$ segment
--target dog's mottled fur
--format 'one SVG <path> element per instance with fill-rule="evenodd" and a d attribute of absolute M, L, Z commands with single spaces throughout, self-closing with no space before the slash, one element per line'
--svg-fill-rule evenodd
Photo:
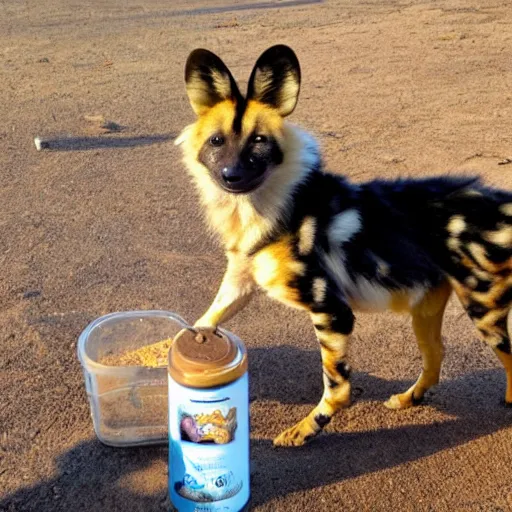
<path fill-rule="evenodd" d="M 292 49 L 280 44 L 267 50 L 257 61 L 250 78 L 245 99 L 228 69 L 218 57 L 206 50 L 194 50 L 187 61 L 185 75 L 188 97 L 199 119 L 185 129 L 176 141 L 182 145 L 185 163 L 197 184 L 211 228 L 220 234 L 228 260 L 227 270 L 214 303 L 195 325 L 215 326 L 231 317 L 246 304 L 258 285 L 276 300 L 309 312 L 321 349 L 325 390 L 319 403 L 307 417 L 278 436 L 273 443 L 280 446 L 301 445 L 321 431 L 338 409 L 350 403 L 350 368 L 346 360 L 348 338 L 353 329 L 355 309 L 409 311 L 423 361 L 423 371 L 412 388 L 391 397 L 385 405 L 396 410 L 419 403 L 427 389 L 438 382 L 443 352 L 440 333 L 444 309 L 453 288 L 484 340 L 491 346 L 505 367 L 507 379 L 505 402 L 512 405 L 512 365 L 511 342 L 506 323 L 512 304 L 512 193 L 484 187 L 475 177 L 441 177 L 417 180 L 375 181 L 357 185 L 323 171 L 318 146 L 310 135 L 283 121 L 295 108 L 300 88 L 300 67 Z"/>

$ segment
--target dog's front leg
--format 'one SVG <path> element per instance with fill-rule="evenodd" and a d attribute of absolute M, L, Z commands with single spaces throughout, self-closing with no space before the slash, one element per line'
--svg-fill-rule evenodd
<path fill-rule="evenodd" d="M 213 302 L 206 312 L 195 324 L 196 327 L 216 327 L 217 325 L 230 319 L 248 303 L 254 291 L 256 286 L 251 274 L 249 263 L 247 257 L 236 252 L 227 252 L 228 263 L 227 268 L 218 292 Z"/>
<path fill-rule="evenodd" d="M 350 368 L 346 360 L 348 345 L 348 338 L 352 330 L 354 319 L 351 309 L 343 300 L 327 300 L 330 307 L 316 309 L 310 312 L 315 329 L 316 335 L 320 345 L 323 370 L 324 391 L 321 400 L 308 416 L 292 427 L 285 430 L 274 440 L 274 446 L 301 446 L 320 432 L 330 421 L 333 415 L 341 408 L 350 405 Z"/>

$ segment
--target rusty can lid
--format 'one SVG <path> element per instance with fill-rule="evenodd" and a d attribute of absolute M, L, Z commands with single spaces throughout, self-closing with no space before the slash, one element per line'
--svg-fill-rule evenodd
<path fill-rule="evenodd" d="M 169 372 L 174 381 L 182 385 L 194 388 L 207 388 L 225 385 L 241 377 L 247 370 L 247 356 L 245 348 L 239 339 L 218 329 L 210 328 L 186 328 L 179 332 L 174 340 L 169 353 Z"/>

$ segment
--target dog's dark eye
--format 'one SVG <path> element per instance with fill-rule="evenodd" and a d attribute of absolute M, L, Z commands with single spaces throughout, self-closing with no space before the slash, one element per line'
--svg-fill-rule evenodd
<path fill-rule="evenodd" d="M 263 135 L 255 135 L 253 138 L 253 142 L 256 143 L 263 143 L 267 142 L 267 137 Z"/>
<path fill-rule="evenodd" d="M 225 138 L 219 135 L 215 135 L 211 137 L 209 141 L 212 146 L 218 147 L 222 146 L 225 142 Z"/>

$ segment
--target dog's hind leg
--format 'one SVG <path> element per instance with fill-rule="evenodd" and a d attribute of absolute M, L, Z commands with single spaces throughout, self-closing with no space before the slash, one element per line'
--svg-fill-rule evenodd
<path fill-rule="evenodd" d="M 452 289 L 448 282 L 444 281 L 440 286 L 428 292 L 419 304 L 412 309 L 412 324 L 422 358 L 423 369 L 415 384 L 406 391 L 400 394 L 393 395 L 384 405 L 391 409 L 404 409 L 421 402 L 426 391 L 432 386 L 438 383 L 443 355 L 443 349 L 441 335 L 441 331 L 444 311 Z"/>
<path fill-rule="evenodd" d="M 469 289 L 456 282 L 452 281 L 455 290 L 464 308 L 472 320 L 484 341 L 491 347 L 503 365 L 506 373 L 506 383 L 505 402 L 506 406 L 512 406 L 512 348 L 511 344 L 512 324 L 512 292 L 512 274 L 502 278 L 494 279 L 484 292 Z"/>
<path fill-rule="evenodd" d="M 505 368 L 506 376 L 506 382 L 505 405 L 508 407 L 512 407 L 512 354 L 503 351 L 498 348 L 493 349 Z"/>
<path fill-rule="evenodd" d="M 321 309 L 310 313 L 321 350 L 323 373 L 324 391 L 321 399 L 317 406 L 302 420 L 292 427 L 285 430 L 274 440 L 274 446 L 301 446 L 322 431 L 323 427 L 329 423 L 333 415 L 341 408 L 350 405 L 350 368 L 346 360 L 348 345 L 348 339 L 353 327 L 354 318 L 351 309 L 344 303 L 340 301 L 333 304 L 334 308 L 329 310 Z M 336 313 L 327 312 L 335 309 Z"/>
<path fill-rule="evenodd" d="M 492 346 L 495 353 L 503 365 L 506 373 L 505 405 L 512 408 L 512 353 L 511 338 L 512 308 L 508 313 L 508 330 L 506 324 L 507 311 L 500 310 L 495 310 L 491 311 L 479 319 L 473 318 L 476 325 L 482 336 L 487 343 Z"/>
<path fill-rule="evenodd" d="M 506 388 L 505 403 L 508 406 L 512 406 L 512 354 L 508 353 L 502 351 L 497 349 L 497 355 L 502 362 L 505 368 L 507 380 Z M 512 307 L 509 311 L 507 318 L 507 332 L 509 340 L 509 348 L 510 346 L 510 341 L 512 338 Z"/>
<path fill-rule="evenodd" d="M 512 408 L 512 356 L 510 332 L 505 332 L 507 328 L 503 328 L 506 312 L 495 311 L 487 314 L 489 316 L 493 316 L 493 320 L 496 319 L 494 325 L 478 326 L 482 320 L 473 319 L 484 340 L 489 344 L 503 365 L 506 373 L 505 405 Z M 510 311 L 509 318 L 512 312 Z"/>

